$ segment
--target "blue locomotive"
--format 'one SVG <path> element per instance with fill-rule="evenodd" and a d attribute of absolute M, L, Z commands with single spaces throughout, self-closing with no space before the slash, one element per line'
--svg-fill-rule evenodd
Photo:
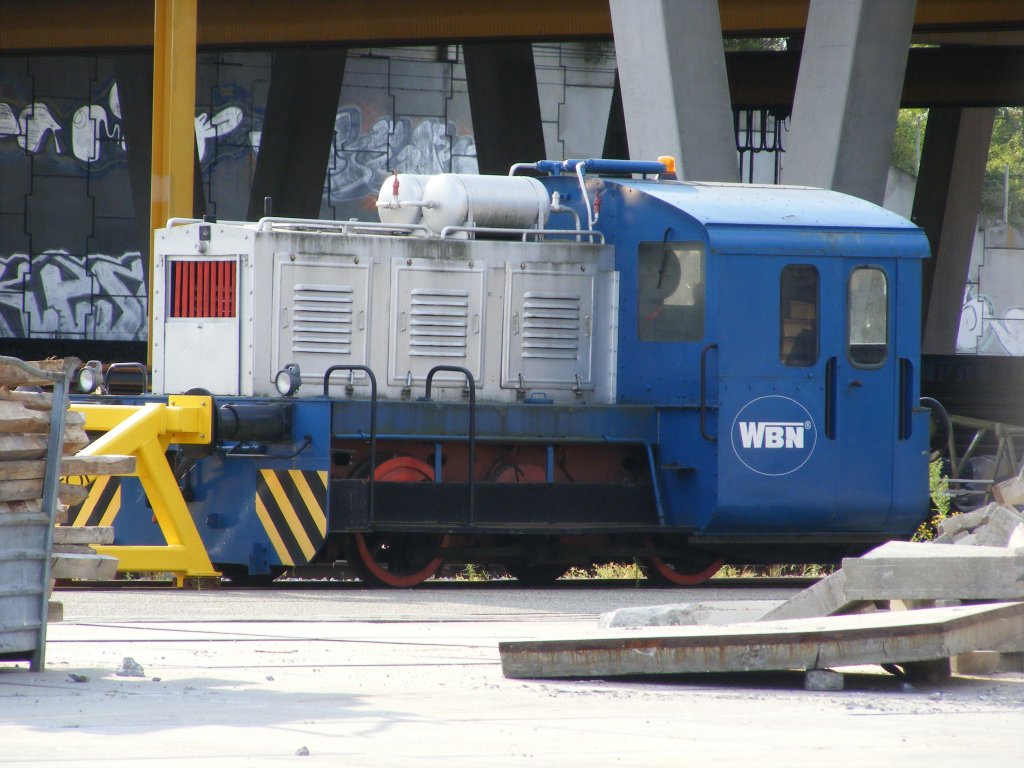
<path fill-rule="evenodd" d="M 380 222 L 264 219 L 259 222 L 173 221 L 157 232 L 153 278 L 152 394 L 87 397 L 93 403 L 145 404 L 183 391 L 212 397 L 213 432 L 186 445 L 166 444 L 175 481 L 213 566 L 237 578 L 274 574 L 288 567 L 345 560 L 368 583 L 398 587 L 417 585 L 447 563 L 498 563 L 526 583 L 550 582 L 574 565 L 637 559 L 650 577 L 681 585 L 707 580 L 723 563 L 826 562 L 912 533 L 927 514 L 928 412 L 919 407 L 920 277 L 929 242 L 915 225 L 868 202 L 820 189 L 675 181 L 668 158 L 663 161 L 546 161 L 514 167 L 508 177 L 398 174 L 386 180 L 377 203 Z M 137 479 L 97 480 L 87 501 L 74 510 L 76 525 L 113 520 L 120 546 L 160 546 L 166 538 Z"/>

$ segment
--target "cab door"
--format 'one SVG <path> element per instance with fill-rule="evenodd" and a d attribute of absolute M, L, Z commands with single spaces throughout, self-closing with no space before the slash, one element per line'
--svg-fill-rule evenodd
<path fill-rule="evenodd" d="M 893 502 L 894 454 L 900 430 L 900 361 L 893 352 L 895 305 L 893 293 L 898 282 L 896 262 L 845 263 L 842 287 L 845 292 L 842 310 L 832 321 L 842 321 L 842 349 L 827 361 L 826 397 L 830 410 L 824 437 L 837 446 L 839 453 L 835 529 L 860 531 L 880 530 L 889 516 Z"/>
<path fill-rule="evenodd" d="M 720 260 L 719 303 L 719 343 L 712 353 L 718 356 L 719 415 L 717 428 L 718 504 L 707 532 L 759 533 L 826 530 L 830 525 L 837 490 L 834 483 L 840 464 L 837 446 L 825 438 L 827 406 L 827 362 L 841 354 L 837 337 L 825 315 L 834 311 L 829 290 L 839 279 L 835 260 L 761 255 L 730 255 Z"/>
<path fill-rule="evenodd" d="M 723 259 L 720 312 L 718 457 L 719 463 L 719 505 L 709 530 L 754 532 L 877 531 L 883 528 L 892 506 L 894 447 L 899 427 L 899 362 L 892 353 L 895 261 L 864 264 L 838 258 L 743 256 Z"/>

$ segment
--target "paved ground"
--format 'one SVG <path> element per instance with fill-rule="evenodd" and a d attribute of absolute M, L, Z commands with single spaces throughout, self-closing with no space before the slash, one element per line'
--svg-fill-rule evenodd
<path fill-rule="evenodd" d="M 955 679 L 937 688 L 910 688 L 872 666 L 847 674 L 848 690 L 835 693 L 805 693 L 800 674 L 709 676 L 625 682 L 590 681 L 538 682 L 507 680 L 501 674 L 496 644 L 501 640 L 566 636 L 593 628 L 599 612 L 623 606 L 702 600 L 743 613 L 769 606 L 744 601 L 784 599 L 792 591 L 619 589 L 499 590 L 465 587 L 377 593 L 360 589 L 190 592 L 150 590 L 57 593 L 65 608 L 65 621 L 50 627 L 46 672 L 0 666 L 0 765 L 251 765 L 274 764 L 369 766 L 537 766 L 830 765 L 1018 766 L 1024 758 L 1024 674 Z M 117 676 L 127 656 L 144 668 L 143 677 Z"/>

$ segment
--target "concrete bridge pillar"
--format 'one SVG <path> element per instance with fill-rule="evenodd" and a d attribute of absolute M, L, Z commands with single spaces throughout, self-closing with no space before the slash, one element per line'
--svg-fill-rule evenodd
<path fill-rule="evenodd" d="M 955 352 L 961 311 L 982 194 L 982 188 L 995 114 L 994 108 L 946 108 L 930 109 L 924 142 L 912 217 L 925 231 L 931 243 L 933 258 L 924 264 L 923 281 L 923 333 L 922 350 L 927 354 L 951 354 Z"/>
<path fill-rule="evenodd" d="M 482 43 L 466 43 L 462 46 L 466 69 L 467 85 L 475 139 L 479 172 L 483 174 L 505 174 L 513 163 L 543 159 L 546 154 L 532 43 L 519 41 L 490 41 Z"/>
<path fill-rule="evenodd" d="M 787 151 L 783 161 L 783 182 L 829 188 L 882 204 L 914 19 L 915 0 L 811 0 L 798 76 Z"/>
<path fill-rule="evenodd" d="M 247 213 L 249 220 L 257 220 L 264 214 L 264 197 L 271 197 L 273 204 L 273 215 L 313 219 L 320 215 L 321 204 L 348 50 L 341 47 L 319 48 L 281 49 L 274 52 L 268 96 L 260 144 Z"/>
<path fill-rule="evenodd" d="M 630 156 L 635 159 L 653 159 L 666 154 L 677 158 L 677 176 L 691 180 L 740 181 L 719 11 L 717 0 L 690 0 L 684 4 L 672 0 L 609 0 Z"/>

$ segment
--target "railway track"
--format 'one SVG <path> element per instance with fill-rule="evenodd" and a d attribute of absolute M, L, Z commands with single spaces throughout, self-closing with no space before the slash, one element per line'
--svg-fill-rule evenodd
<path fill-rule="evenodd" d="M 520 589 L 559 591 L 612 589 L 616 590 L 659 589 L 671 592 L 678 591 L 683 600 L 690 588 L 667 588 L 644 579 L 561 579 L 546 587 L 523 587 L 515 579 L 507 578 L 474 581 L 457 578 L 440 578 L 427 581 L 417 587 L 417 591 L 511 591 Z M 206 582 L 202 589 L 218 588 L 251 591 L 287 591 L 310 590 L 365 591 L 373 589 L 348 574 L 299 578 L 286 576 L 270 582 L 260 583 L 236 584 L 224 579 L 217 585 Z M 699 589 L 715 591 L 738 589 L 804 589 L 818 582 L 818 578 L 789 576 L 781 577 L 744 577 L 714 578 L 700 585 Z M 176 590 L 172 580 L 139 579 L 120 579 L 108 581 L 58 582 L 58 589 L 75 591 L 124 590 Z"/>

